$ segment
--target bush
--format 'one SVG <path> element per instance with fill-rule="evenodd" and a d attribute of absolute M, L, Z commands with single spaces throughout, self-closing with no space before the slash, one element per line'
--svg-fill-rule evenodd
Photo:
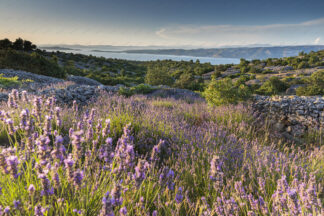
<path fill-rule="evenodd" d="M 299 96 L 303 96 L 301 95 L 308 96 L 319 95 L 323 95 L 324 93 L 324 70 L 320 70 L 312 74 L 311 77 L 306 80 L 307 84 L 306 86 L 297 88 L 296 93 Z"/>
<path fill-rule="evenodd" d="M 12 77 L 3 77 L 3 74 L 0 74 L 0 88 L 1 86 L 8 87 L 18 87 L 24 83 L 31 82 L 32 82 L 34 81 L 29 79 L 23 80 L 19 80 L 19 77 L 18 76 Z"/>
<path fill-rule="evenodd" d="M 153 88 L 149 85 L 143 84 L 139 84 L 139 85 L 129 88 L 125 87 L 121 87 L 118 92 L 121 95 L 123 95 L 127 97 L 131 96 L 135 94 L 147 94 L 152 92 L 153 90 L 154 92 L 154 88 Z"/>
<path fill-rule="evenodd" d="M 246 86 L 242 84 L 238 85 L 238 86 L 233 84 L 232 80 L 229 78 L 224 78 L 226 79 L 218 80 L 212 80 L 209 85 L 207 89 L 204 91 L 203 95 L 206 99 L 209 104 L 219 106 L 219 105 L 230 104 L 235 104 L 240 101 L 244 101 L 250 98 L 251 94 L 251 93 L 250 89 Z"/>
<path fill-rule="evenodd" d="M 173 84 L 173 80 L 172 78 L 166 71 L 157 69 L 158 68 L 149 68 L 146 75 L 145 80 L 146 83 L 152 85 L 167 85 L 171 86 Z"/>
<path fill-rule="evenodd" d="M 256 92 L 259 94 L 266 95 L 275 95 L 286 90 L 288 87 L 286 83 L 282 81 L 277 77 L 272 77 L 264 83 L 263 84 Z"/>
<path fill-rule="evenodd" d="M 31 54 L 23 52 L 21 52 L 13 50 L 0 50 L 0 68 L 7 68 L 19 70 L 23 70 L 29 72 L 42 75 L 50 76 L 60 78 L 64 78 L 65 74 L 63 70 L 61 69 L 57 63 L 42 56 L 35 52 Z"/>

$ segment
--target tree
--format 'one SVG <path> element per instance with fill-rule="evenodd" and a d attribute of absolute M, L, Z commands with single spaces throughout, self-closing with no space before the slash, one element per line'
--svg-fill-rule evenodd
<path fill-rule="evenodd" d="M 171 86 L 173 84 L 173 80 L 171 76 L 167 73 L 167 71 L 162 69 L 160 70 L 157 68 L 155 68 L 149 67 L 147 73 L 145 77 L 145 81 L 147 84 L 154 85 L 167 85 Z"/>
<path fill-rule="evenodd" d="M 192 89 L 194 86 L 195 79 L 193 75 L 190 73 L 184 73 L 180 75 L 179 79 L 177 79 L 175 83 L 175 87 L 185 89 Z"/>
<path fill-rule="evenodd" d="M 235 104 L 240 101 L 244 101 L 250 98 L 251 96 L 251 91 L 247 86 L 243 85 L 235 86 L 230 78 L 224 78 L 226 79 L 216 80 L 212 80 L 207 88 L 204 92 L 203 94 L 209 104 L 218 106 L 221 105 L 231 104 Z"/>
<path fill-rule="evenodd" d="M 120 71 L 120 76 L 124 77 L 125 75 L 125 69 L 123 67 Z"/>
<path fill-rule="evenodd" d="M 16 50 L 23 50 L 24 48 L 24 40 L 20 38 L 16 39 L 16 41 L 12 44 L 12 48 Z"/>
<path fill-rule="evenodd" d="M 257 91 L 258 94 L 267 95 L 275 95 L 286 90 L 287 88 L 287 84 L 279 79 L 278 77 L 272 77 L 264 83 Z"/>
<path fill-rule="evenodd" d="M 307 63 L 303 61 L 304 62 L 300 62 L 298 65 L 297 69 L 301 69 L 306 68 L 308 67 Z"/>
<path fill-rule="evenodd" d="M 6 39 L 0 40 L 0 49 L 7 49 L 11 48 L 12 44 L 12 43 L 9 39 L 5 38 Z"/>
<path fill-rule="evenodd" d="M 25 51 L 31 51 L 35 49 L 36 49 L 36 45 L 32 44 L 33 43 L 27 40 L 24 40 L 23 45 L 24 52 Z"/>

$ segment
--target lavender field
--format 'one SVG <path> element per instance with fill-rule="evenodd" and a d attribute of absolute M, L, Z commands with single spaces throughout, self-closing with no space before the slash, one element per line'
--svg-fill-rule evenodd
<path fill-rule="evenodd" d="M 315 132 L 303 140 L 304 145 L 291 143 L 282 139 L 265 124 L 256 121 L 248 106 L 243 104 L 217 107 L 210 107 L 204 102 L 192 102 L 170 99 L 154 99 L 143 96 L 133 96 L 129 98 L 103 93 L 98 100 L 85 107 L 80 107 L 75 103 L 71 106 L 60 106 L 55 102 L 55 98 L 40 98 L 13 90 L 8 101 L 0 106 L 0 141 L 1 145 L 0 158 L 0 215 L 97 215 L 102 216 L 123 215 L 206 215 L 324 215 L 324 148 L 320 135 Z"/>

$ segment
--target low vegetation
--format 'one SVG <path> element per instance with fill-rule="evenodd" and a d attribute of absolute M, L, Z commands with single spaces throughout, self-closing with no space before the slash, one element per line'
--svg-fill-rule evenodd
<path fill-rule="evenodd" d="M 210 104 L 217 105 L 233 103 L 247 100 L 252 94 L 269 95 L 273 95 L 284 94 L 287 89 L 296 85 L 300 85 L 295 94 L 308 96 L 313 95 L 323 95 L 323 72 L 317 70 L 316 67 L 324 66 L 324 51 L 305 53 L 301 52 L 299 56 L 282 58 L 277 59 L 273 58 L 269 58 L 264 60 L 247 60 L 242 58 L 239 64 L 235 65 L 231 64 L 214 66 L 209 63 L 201 63 L 198 61 L 175 61 L 169 60 L 141 62 L 113 59 L 69 53 L 59 52 L 50 52 L 38 50 L 31 42 L 18 38 L 14 43 L 6 39 L 0 41 L 0 68 L 8 68 L 24 70 L 34 73 L 60 78 L 64 78 L 68 75 L 73 75 L 82 76 L 94 79 L 105 85 L 115 85 L 120 84 L 126 86 L 120 90 L 120 94 L 127 96 L 139 93 L 151 92 L 149 85 L 153 86 L 164 85 L 176 88 L 187 89 L 203 93 Z M 307 70 L 313 70 L 308 73 Z"/>
<path fill-rule="evenodd" d="M 305 80 L 306 86 L 302 87 L 299 87 L 297 90 L 297 95 L 303 95 L 307 96 L 316 95 L 324 95 L 324 70 L 321 70 L 314 73 L 308 78 Z"/>
<path fill-rule="evenodd" d="M 19 78 L 17 76 L 13 77 L 3 77 L 3 74 L 0 74 L 0 88 L 5 88 L 16 87 L 16 88 L 20 86 L 25 83 L 29 82 L 33 82 L 33 81 L 28 79 L 24 80 L 19 80 Z"/>
<path fill-rule="evenodd" d="M 95 103 L 83 108 L 79 107 L 75 104 L 71 108 L 57 106 L 52 98 L 33 98 L 24 93 L 20 96 L 17 91 L 13 90 L 8 103 L 1 106 L 0 116 L 2 148 L 0 155 L 0 182 L 1 188 L 0 203 L 1 211 L 8 215 L 177 215 L 323 215 L 324 194 L 322 189 L 324 172 L 323 145 L 317 132 L 313 136 L 314 142 L 304 140 L 304 145 L 297 146 L 279 139 L 266 125 L 256 126 L 249 110 L 245 105 L 210 107 L 202 102 L 190 104 L 170 99 L 149 99 L 143 96 L 124 97 L 104 95 Z"/>
<path fill-rule="evenodd" d="M 22 70 L 30 72 L 37 74 L 55 77 L 60 78 L 64 78 L 65 74 L 63 70 L 56 62 L 52 61 L 41 55 L 36 52 L 29 53 L 8 49 L 10 50 L 0 50 L 0 68 Z"/>

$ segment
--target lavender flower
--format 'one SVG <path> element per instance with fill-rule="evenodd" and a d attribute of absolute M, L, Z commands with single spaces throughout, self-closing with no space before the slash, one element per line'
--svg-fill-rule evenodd
<path fill-rule="evenodd" d="M 175 197 L 175 200 L 178 204 L 182 202 L 183 198 L 183 194 L 182 196 L 183 191 L 181 187 L 179 187 Z"/>
<path fill-rule="evenodd" d="M 43 130 L 44 131 L 44 135 L 51 135 L 52 124 L 51 120 L 53 119 L 51 117 L 46 115 L 45 118 L 45 122 Z"/>
<path fill-rule="evenodd" d="M 22 203 L 18 200 L 14 200 L 13 203 L 15 209 L 19 209 L 19 208 L 21 204 Z"/>
<path fill-rule="evenodd" d="M 37 216 L 44 216 L 44 214 L 46 211 L 46 209 L 44 208 L 39 204 L 35 206 L 34 211 L 34 215 Z"/>
<path fill-rule="evenodd" d="M 102 137 L 104 138 L 109 135 L 110 131 L 110 119 L 107 119 L 105 122 L 106 124 L 102 131 Z"/>
<path fill-rule="evenodd" d="M 120 212 L 120 215 L 122 216 L 126 216 L 127 214 L 127 208 L 126 207 L 122 207 L 119 212 Z"/>
<path fill-rule="evenodd" d="M 30 102 L 29 101 L 28 98 L 27 91 L 23 91 L 21 92 L 22 94 L 22 101 L 26 103 Z"/>
<path fill-rule="evenodd" d="M 74 100 L 73 103 L 73 108 L 72 108 L 75 114 L 76 113 L 78 112 L 78 106 L 76 100 Z"/>
<path fill-rule="evenodd" d="M 165 167 L 162 171 L 159 177 L 159 183 L 162 185 L 166 185 L 169 190 L 173 191 L 174 189 L 174 184 L 175 186 L 174 179 L 175 175 L 173 170 L 168 168 L 169 167 Z"/>
<path fill-rule="evenodd" d="M 19 161 L 17 156 L 9 156 L 6 161 L 7 163 L 8 172 L 11 174 L 12 178 L 16 179 L 17 177 L 18 179 L 18 167 Z"/>
<path fill-rule="evenodd" d="M 14 123 L 12 119 L 8 119 L 7 118 L 6 123 L 8 126 L 8 132 L 11 136 L 12 135 L 16 132 L 17 129 L 15 128 L 13 123 Z"/>
<path fill-rule="evenodd" d="M 72 184 L 74 177 L 74 169 L 73 167 L 75 163 L 73 159 L 69 158 L 67 159 L 64 160 L 64 161 L 67 174 L 67 175 L 69 182 L 71 182 Z"/>
<path fill-rule="evenodd" d="M 74 185 L 78 188 L 81 186 L 83 178 L 84 178 L 83 171 L 78 170 L 74 172 L 74 178 L 73 176 Z"/>
<path fill-rule="evenodd" d="M 102 206 L 99 216 L 114 216 L 113 202 L 110 197 L 109 194 L 109 192 L 107 192 L 102 199 Z"/>
<path fill-rule="evenodd" d="M 62 125 L 62 121 L 60 116 L 61 110 L 61 108 L 59 107 L 55 107 L 55 113 L 56 123 L 58 127 L 61 127 Z"/>
<path fill-rule="evenodd" d="M 75 131 L 77 132 L 73 132 L 72 137 L 73 153 L 73 157 L 77 162 L 81 157 L 82 151 L 82 147 L 81 145 L 84 140 L 82 137 L 83 133 L 83 131 Z"/>
<path fill-rule="evenodd" d="M 54 192 L 52 187 L 51 186 L 50 181 L 45 174 L 39 174 L 38 178 L 42 181 L 41 182 L 43 189 L 41 192 L 42 195 L 48 196 L 53 194 Z"/>
<path fill-rule="evenodd" d="M 118 206 L 121 205 L 123 200 L 121 196 L 121 188 L 122 190 L 120 183 L 115 183 L 113 188 L 111 192 L 112 201 L 112 205 L 114 206 Z"/>
<path fill-rule="evenodd" d="M 10 214 L 10 207 L 8 206 L 4 209 L 4 213 L 8 215 Z"/>
<path fill-rule="evenodd" d="M 35 190 L 35 186 L 32 184 L 30 184 L 28 188 L 28 191 L 31 196 L 34 195 Z"/>
<path fill-rule="evenodd" d="M 147 161 L 143 160 L 139 160 L 137 166 L 135 168 L 135 172 L 134 176 L 135 182 L 137 187 L 139 187 L 143 180 L 145 179 L 147 170 L 148 170 L 149 165 Z"/>
<path fill-rule="evenodd" d="M 218 191 L 222 188 L 223 184 L 223 179 L 224 173 L 222 172 L 222 168 L 223 162 L 218 155 L 214 155 L 210 164 L 211 165 L 210 174 L 210 178 L 214 183 L 214 185 L 213 185 L 216 191 Z"/>

